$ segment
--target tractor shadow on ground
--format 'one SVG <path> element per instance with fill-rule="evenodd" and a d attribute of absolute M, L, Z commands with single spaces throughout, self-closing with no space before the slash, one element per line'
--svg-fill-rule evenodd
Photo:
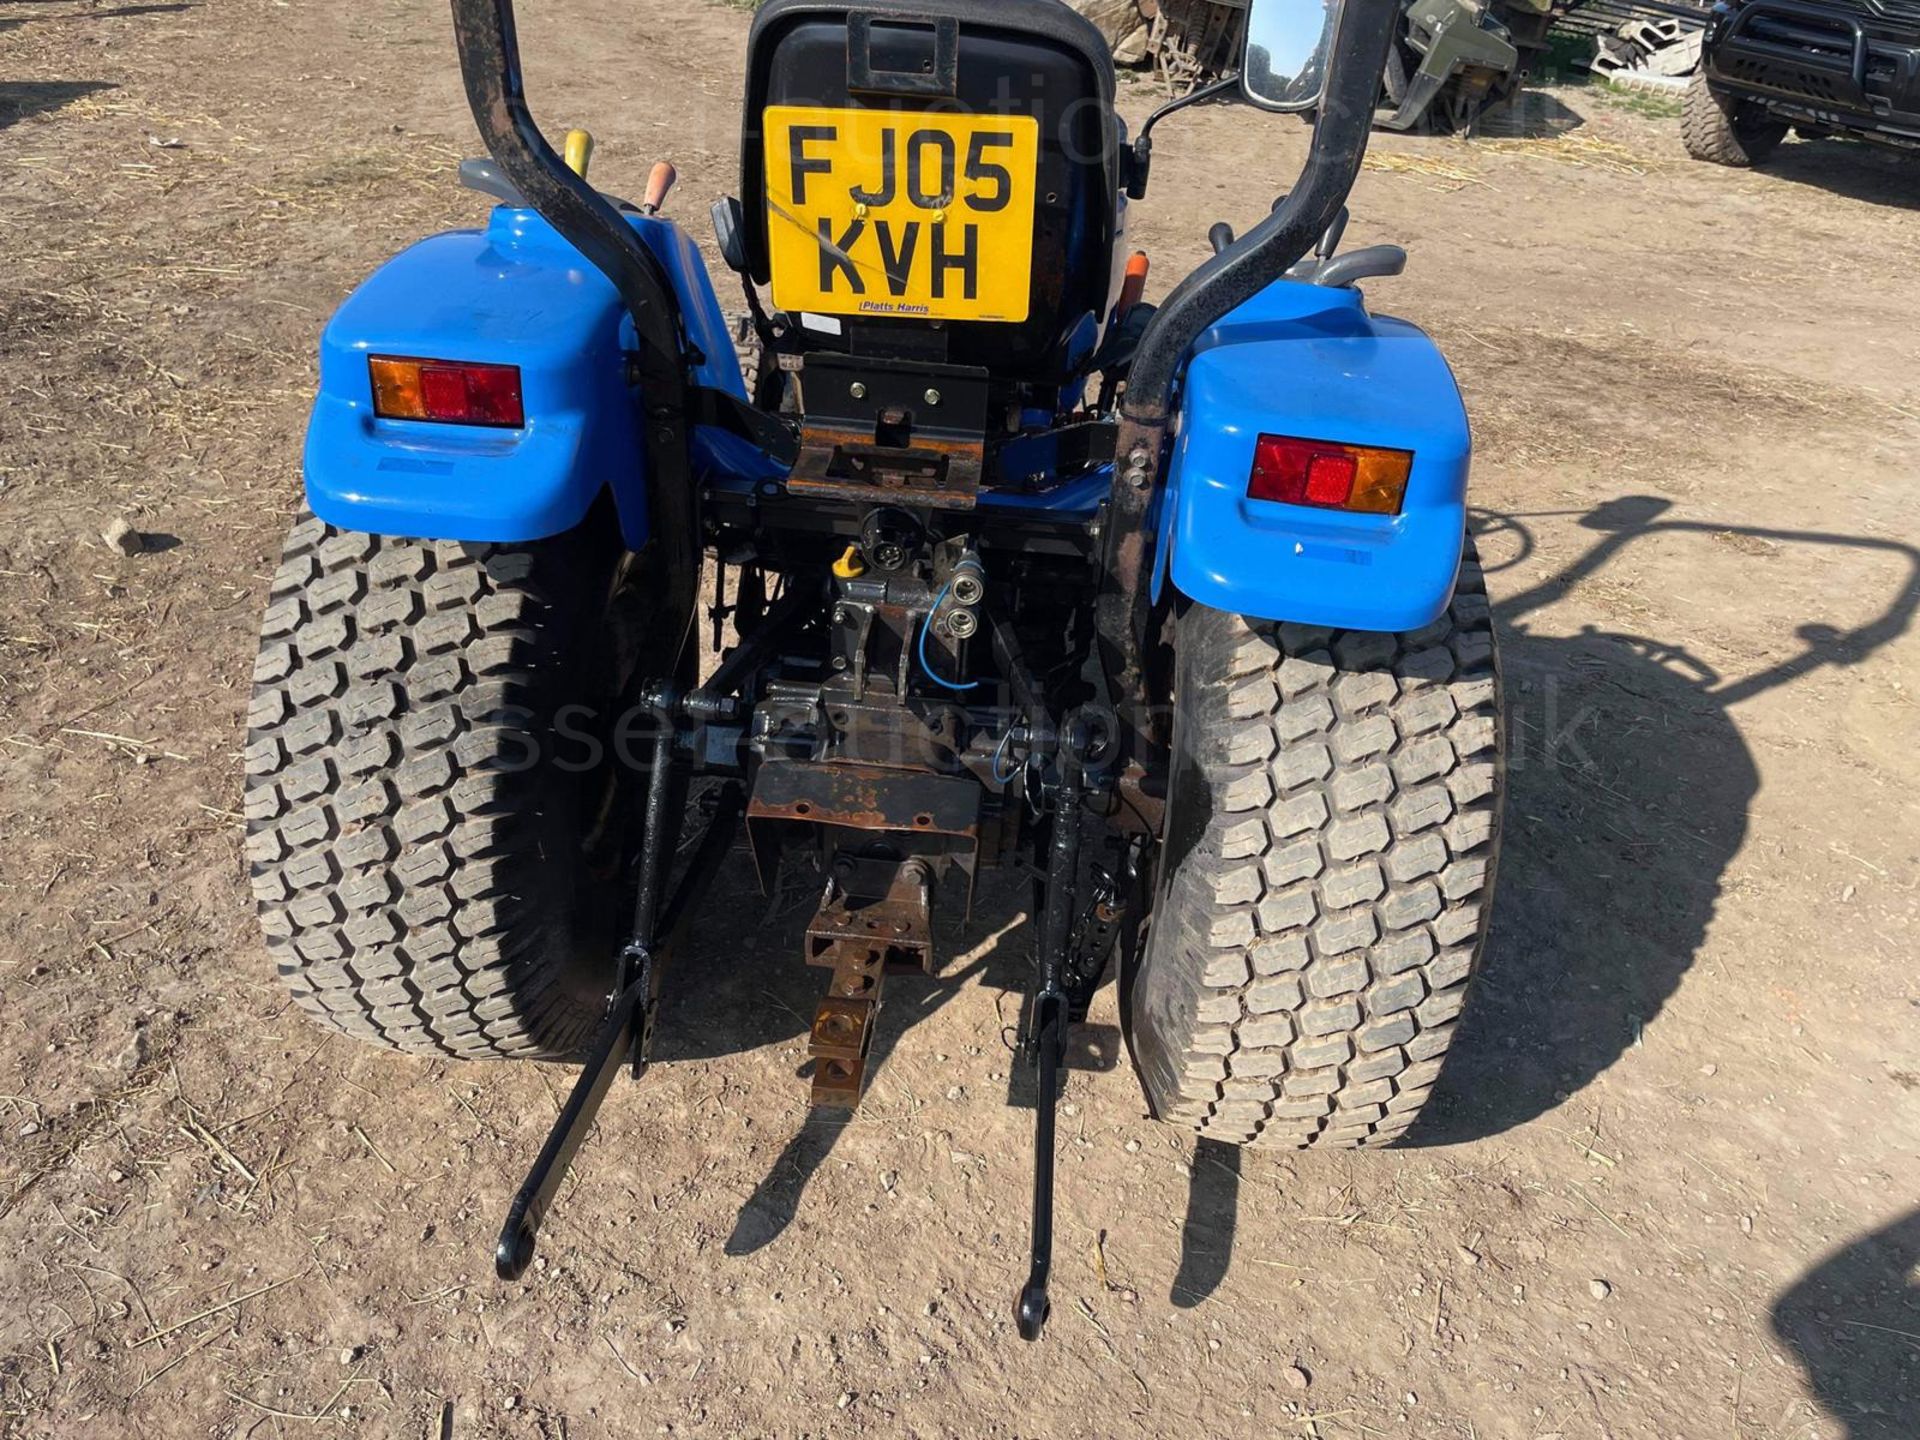
<path fill-rule="evenodd" d="M 1491 938 L 1449 1062 L 1408 1145 L 1456 1144 L 1497 1135 L 1552 1111 L 1617 1062 L 1678 988 L 1711 924 L 1726 867 L 1742 843 L 1759 772 L 1731 712 L 1735 705 L 1828 666 L 1851 666 L 1906 631 L 1920 602 L 1920 551 L 1897 541 L 1667 519 L 1664 499 L 1626 496 L 1579 518 L 1596 541 L 1558 574 L 1495 603 L 1509 707 L 1508 817 Z M 1607 565 L 1630 542 L 1654 535 L 1745 537 L 1777 546 L 1854 547 L 1890 552 L 1907 563 L 1906 581 L 1876 618 L 1850 630 L 1805 623 L 1798 651 L 1751 676 L 1724 678 L 1680 645 L 1590 628 L 1570 637 L 1533 634 L 1529 617 Z M 801 875 L 768 904 L 753 894 L 750 865 L 736 853 L 720 888 L 754 900 L 731 911 L 710 901 L 713 924 L 672 983 L 657 1058 L 696 1058 L 804 1036 L 826 975 L 805 965 L 757 963 L 762 954 L 793 955 L 816 896 Z M 903 1034 L 974 983 L 999 991 L 1007 1047 L 1032 959 L 1026 885 L 1010 876 L 988 877 L 964 931 L 951 912 L 937 918 L 942 953 L 964 958 L 937 979 L 890 979 L 869 1068 L 879 1074 Z M 1237 1147 L 1201 1141 L 1194 1151 L 1173 1304 L 1194 1307 L 1217 1290 L 1230 1270 L 1244 1159 Z M 808 1182 L 830 1155 L 846 1121 L 808 1116 L 742 1207 L 725 1252 L 748 1255 L 776 1239 L 793 1219 Z M 1524 516 L 1483 514 L 1474 525 L 1490 575 L 1530 562 L 1535 546 Z M 1031 1105 L 1031 1086 L 1009 1052 L 1010 1100 Z M 1118 1064 L 1118 1042 L 1080 1052 L 1081 1064 Z"/>
<path fill-rule="evenodd" d="M 1495 602 L 1508 711 L 1509 758 L 1506 821 L 1490 937 L 1461 1026 L 1433 1096 L 1404 1146 L 1451 1145 L 1495 1136 L 1551 1112 L 1616 1063 L 1674 994 L 1706 936 L 1726 867 L 1742 843 L 1760 775 L 1731 707 L 1823 667 L 1855 664 L 1906 631 L 1920 602 L 1920 550 L 1892 540 L 1667 520 L 1664 499 L 1626 496 L 1578 519 L 1599 537 L 1585 554 L 1548 579 Z M 1590 628 L 1570 637 L 1533 634 L 1527 620 L 1638 539 L 1656 534 L 1749 537 L 1783 547 L 1857 547 L 1889 552 L 1907 561 L 1907 578 L 1878 617 L 1850 631 L 1806 623 L 1799 652 L 1749 677 L 1724 678 L 1678 645 Z M 1179 1272 L 1169 1298 L 1178 1307 L 1198 1305 L 1227 1277 L 1233 1246 L 1243 1158 L 1234 1147 L 1201 1141 L 1193 1158 Z M 1476 515 L 1474 527 L 1496 596 L 1500 572 L 1530 563 L 1536 544 L 1523 516 Z"/>
<path fill-rule="evenodd" d="M 1497 1135 L 1554 1110 L 1615 1063 L 1673 996 L 1702 943 L 1720 897 L 1724 871 L 1746 836 L 1748 807 L 1759 786 L 1758 769 L 1732 712 L 1736 705 L 1825 667 L 1853 665 L 1906 631 L 1920 602 L 1920 550 L 1896 541 L 1667 519 L 1664 500 L 1626 496 L 1580 518 L 1600 539 L 1558 575 L 1495 602 L 1508 707 L 1507 821 L 1490 936 L 1466 1014 L 1431 1102 L 1407 1143 L 1439 1146 Z M 1746 538 L 1810 555 L 1807 546 L 1885 551 L 1906 561 L 1906 579 L 1876 618 L 1849 631 L 1810 622 L 1799 627 L 1800 650 L 1750 676 L 1724 677 L 1676 643 L 1588 628 L 1573 637 L 1534 634 L 1528 617 L 1596 573 L 1628 543 L 1653 535 Z M 1534 547 L 1523 517 L 1488 514 L 1475 525 L 1497 596 L 1500 571 L 1524 563 Z"/>
<path fill-rule="evenodd" d="M 828 971 L 797 963 L 806 924 L 818 899 L 818 878 L 789 856 L 777 891 L 770 899 L 757 894 L 750 860 L 737 850 L 706 908 L 714 921 L 672 979 L 654 1053 L 658 1061 L 700 1058 L 791 1041 L 809 1034 L 811 1013 L 825 992 Z M 888 978 L 868 1060 L 868 1095 L 903 1036 L 976 984 L 993 992 L 1004 1023 L 998 1035 L 980 1043 L 1005 1045 L 1012 1103 L 1032 1107 L 1034 1085 L 1012 1050 L 1015 1026 L 1032 967 L 1028 888 L 1023 878 L 991 872 L 980 881 L 970 918 L 947 896 L 935 897 L 936 954 L 951 958 L 936 976 L 905 975 Z M 751 1254 L 776 1239 L 791 1223 L 813 1174 L 827 1161 L 852 1115 L 810 1109 L 740 1210 L 724 1251 L 731 1256 Z M 1081 1027 L 1068 1066 L 1075 1069 L 1111 1069 L 1118 1061 L 1120 1045 L 1111 1027 Z M 801 1065 L 792 1082 L 797 1097 L 805 1097 L 811 1066 Z M 730 893 L 745 901 L 729 915 L 717 896 Z"/>
<path fill-rule="evenodd" d="M 90 21 L 146 15 L 182 12 L 197 7 L 182 0 L 171 0 L 171 3 L 153 3 L 126 5 L 108 9 L 69 11 L 0 18 L 0 33 L 37 22 Z M 17 5 L 22 0 L 9 0 Z"/>
<path fill-rule="evenodd" d="M 1920 1405 L 1920 1265 L 1920 1210 L 1915 1210 L 1830 1254 L 1775 1300 L 1771 1313 L 1772 1330 L 1800 1359 L 1821 1405 L 1844 1429 L 1846 1440 L 1909 1440 Z"/>
<path fill-rule="evenodd" d="M 1179 1266 L 1169 1288 L 1169 1301 L 1178 1308 L 1194 1308 L 1211 1296 L 1229 1273 L 1236 1231 L 1244 1152 L 1242 1147 L 1203 1137 L 1196 1142 L 1189 1169 L 1187 1202 L 1182 1224 Z"/>
<path fill-rule="evenodd" d="M 811 1109 L 741 1209 L 723 1251 L 730 1256 L 750 1255 L 777 1238 L 794 1219 L 807 1184 L 827 1159 L 855 1113 Z M 1023 935 L 1011 947 L 1004 944 L 960 970 L 932 978 L 915 976 L 890 980 L 869 1060 L 869 1078 L 880 1073 L 901 1037 L 938 1010 L 973 982 L 995 990 L 1012 1001 L 1008 1014 L 1017 1012 L 1032 960 Z M 1110 1026 L 1077 1025 L 1067 1059 L 1068 1070 L 1103 1072 L 1116 1068 L 1123 1048 L 1118 1030 Z M 997 1036 L 1007 1050 L 1008 1080 L 1006 1103 L 1013 1108 L 1033 1110 L 1039 1089 L 1034 1076 L 1014 1051 L 1015 1029 L 1010 1022 Z M 811 1067 L 798 1069 L 796 1084 L 807 1085 Z M 1015 964 L 1002 969 L 1009 953 Z"/>

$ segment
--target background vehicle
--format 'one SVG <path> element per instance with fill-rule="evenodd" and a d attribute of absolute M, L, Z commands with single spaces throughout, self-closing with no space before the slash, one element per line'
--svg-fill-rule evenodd
<path fill-rule="evenodd" d="M 1382 105 L 1389 112 L 1376 122 L 1382 128 L 1397 131 L 1423 129 L 1445 134 L 1469 129 L 1483 111 L 1514 98 L 1546 49 L 1551 24 L 1570 7 L 1554 0 L 1408 0 L 1383 76 Z"/>
<path fill-rule="evenodd" d="M 1764 162 L 1791 128 L 1807 136 L 1846 135 L 1904 148 L 1920 149 L 1920 7 L 1906 0 L 1722 0 L 1714 6 L 1704 34 L 1702 60 L 1686 93 L 1682 122 L 1685 145 L 1692 157 L 1736 167 Z"/>
<path fill-rule="evenodd" d="M 811 1030 L 815 1104 L 856 1105 L 887 973 L 936 966 L 931 918 L 936 888 L 964 905 L 981 864 L 1012 864 L 1037 877 L 1034 972 L 1021 1037 L 1037 1085 L 1034 1256 L 1017 1315 L 1030 1339 L 1047 1316 L 1054 1117 L 1069 1032 L 1116 957 L 1129 1043 L 1154 1112 L 1225 1140 L 1287 1145 L 1384 1143 L 1413 1123 L 1439 1069 L 1483 937 L 1502 786 L 1498 680 L 1485 596 L 1464 538 L 1468 426 L 1450 371 L 1421 331 L 1367 311 L 1355 283 L 1405 266 L 1397 246 L 1337 250 L 1388 46 L 1394 0 L 1263 0 L 1251 10 L 1249 99 L 1319 113 L 1310 161 L 1281 204 L 1151 306 L 1144 258 L 1124 248 L 1126 206 L 1148 195 L 1155 116 L 1128 138 L 1113 111 L 1111 62 L 1097 32 L 1055 0 L 772 0 L 753 22 L 743 120 L 741 198 L 714 207 L 719 249 L 740 280 L 755 332 L 750 386 L 699 252 L 661 210 L 674 176 L 662 163 L 636 206 L 592 189 L 584 133 L 553 152 L 526 108 L 509 0 L 454 0 L 464 80 L 490 154 L 462 176 L 501 201 L 484 229 L 430 237 L 385 265 L 328 324 L 304 464 L 312 514 L 293 529 L 264 626 L 248 753 L 250 854 L 267 939 L 294 994 L 323 1024 L 415 1054 L 585 1059 L 585 1069 L 504 1225 L 495 1264 L 508 1279 L 527 1271 L 540 1221 L 618 1070 L 643 1071 L 673 947 L 741 819 L 764 880 L 783 865 L 817 866 L 821 896 L 801 951 L 831 976 Z M 713 666 L 695 640 L 705 568 Z"/>

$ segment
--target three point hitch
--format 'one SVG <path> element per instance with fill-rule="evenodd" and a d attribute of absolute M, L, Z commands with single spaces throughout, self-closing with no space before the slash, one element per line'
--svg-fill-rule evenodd
<path fill-rule="evenodd" d="M 1145 842 L 1137 836 L 1126 840 L 1114 872 L 1083 864 L 1084 811 L 1090 790 L 1089 761 L 1108 748 L 1098 728 L 1079 713 L 1068 717 L 1054 754 L 1050 783 L 1042 787 L 1050 814 L 1035 980 L 1020 1040 L 1020 1055 L 1031 1068 L 1035 1084 L 1035 1124 L 1030 1269 L 1016 1302 L 1016 1325 L 1023 1340 L 1038 1340 L 1050 1312 L 1048 1292 L 1052 1256 L 1056 1114 L 1063 1089 L 1071 1025 L 1083 1021 L 1123 926 Z M 1091 869 L 1091 885 L 1082 884 L 1082 874 Z"/>
<path fill-rule="evenodd" d="M 790 799 L 794 775 L 780 774 L 750 800 L 732 779 L 702 799 L 711 821 L 671 891 L 669 867 L 678 851 L 690 756 L 706 753 L 698 732 L 703 724 L 739 725 L 745 708 L 710 683 L 691 694 L 656 684 L 644 696 L 656 722 L 651 740 L 631 937 L 617 955 L 617 982 L 607 1014 L 574 1088 L 511 1205 L 496 1250 L 495 1269 L 504 1280 L 522 1279 L 533 1262 L 540 1224 L 621 1068 L 637 1079 L 646 1071 L 664 970 L 687 915 L 726 856 L 741 818 L 795 820 L 794 810 L 813 805 Z M 1070 1027 L 1083 1018 L 1120 931 L 1144 841 L 1129 838 L 1114 874 L 1087 864 L 1083 849 L 1087 796 L 1104 779 L 1089 762 L 1105 745 L 1099 729 L 1076 714 L 1059 727 L 1029 724 L 1028 805 L 1046 831 L 1035 970 L 1018 1047 L 1035 1083 L 1034 1174 L 1030 1269 L 1015 1306 L 1018 1333 L 1037 1340 L 1047 1319 L 1052 1247 L 1056 1111 L 1063 1087 Z M 971 875 L 975 838 L 956 816 L 946 854 L 912 850 L 899 837 L 947 823 L 930 776 L 879 782 L 882 802 L 869 811 L 832 810 L 833 791 L 821 790 L 822 817 L 836 839 L 820 904 L 806 931 L 805 959 L 831 972 L 809 1036 L 814 1106 L 852 1107 L 860 1100 L 883 982 L 890 971 L 934 971 L 930 902 L 936 877 L 956 865 Z M 903 818 L 889 815 L 888 796 L 922 808 Z M 830 777 L 843 791 L 851 782 L 845 771 Z"/>

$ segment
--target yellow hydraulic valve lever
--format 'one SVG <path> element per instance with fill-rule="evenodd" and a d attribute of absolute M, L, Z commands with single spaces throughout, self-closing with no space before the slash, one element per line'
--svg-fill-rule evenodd
<path fill-rule="evenodd" d="M 567 132 L 564 142 L 563 157 L 566 164 L 574 173 L 584 179 L 587 175 L 594 146 L 592 134 L 585 129 L 572 129 Z"/>

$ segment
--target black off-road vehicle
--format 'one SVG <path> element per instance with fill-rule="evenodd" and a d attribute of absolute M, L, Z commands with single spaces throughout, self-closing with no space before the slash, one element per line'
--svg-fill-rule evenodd
<path fill-rule="evenodd" d="M 1920 151 L 1920 0 L 1721 0 L 1714 7 L 1705 32 L 1702 59 L 1685 98 L 1682 123 L 1685 145 L 1692 157 L 1737 167 L 1760 163 L 1772 153 L 1791 127 L 1803 136 L 1848 135 Z"/>

